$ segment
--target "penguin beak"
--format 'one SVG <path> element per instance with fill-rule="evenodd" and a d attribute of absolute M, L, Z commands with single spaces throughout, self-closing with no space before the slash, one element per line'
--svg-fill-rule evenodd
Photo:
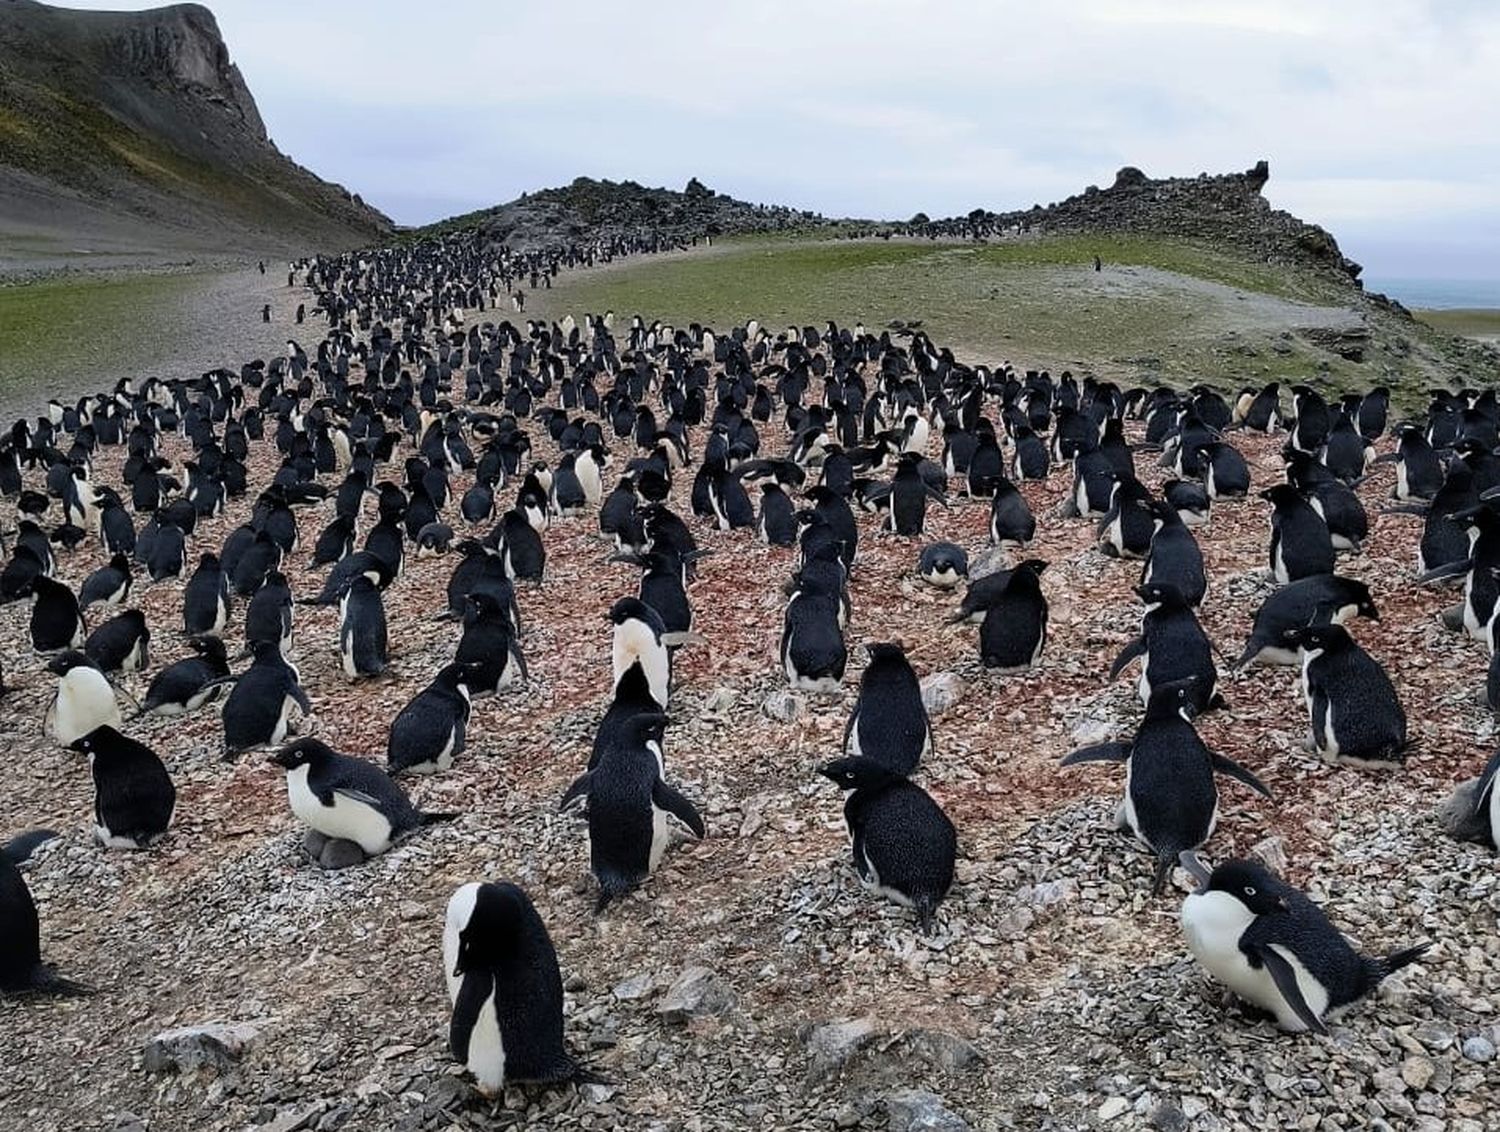
<path fill-rule="evenodd" d="M 1179 863 L 1193 878 L 1195 883 L 1200 890 L 1208 885 L 1211 873 L 1192 850 L 1184 850 L 1179 855 Z"/>

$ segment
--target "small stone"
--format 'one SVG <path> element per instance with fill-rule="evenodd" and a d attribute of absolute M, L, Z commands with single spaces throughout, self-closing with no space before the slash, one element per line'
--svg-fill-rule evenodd
<path fill-rule="evenodd" d="M 1480 1064 L 1487 1064 L 1496 1057 L 1496 1047 L 1489 1039 L 1482 1036 L 1474 1036 L 1465 1040 L 1462 1045 L 1462 1053 L 1465 1059 Z"/>
<path fill-rule="evenodd" d="M 734 1005 L 734 994 L 712 969 L 701 966 L 688 966 L 678 977 L 669 988 L 655 1011 L 667 1021 L 682 1024 L 694 1017 L 724 1014 Z"/>
<path fill-rule="evenodd" d="M 705 716 L 717 715 L 725 713 L 732 709 L 738 698 L 737 693 L 731 688 L 720 686 L 712 691 L 705 699 L 700 713 Z"/>
<path fill-rule="evenodd" d="M 1130 1102 L 1122 1096 L 1114 1096 L 1107 1099 L 1097 1110 L 1097 1118 L 1101 1123 L 1112 1121 L 1122 1116 L 1130 1110 Z"/>
<path fill-rule="evenodd" d="M 143 1052 L 144 1069 L 149 1073 L 186 1072 L 207 1069 L 217 1072 L 225 1071 L 242 1058 L 258 1037 L 258 1030 L 247 1024 L 210 1024 L 180 1028 L 157 1034 L 147 1042 Z"/>
<path fill-rule="evenodd" d="M 297 1109 L 289 1109 L 267 1124 L 263 1125 L 263 1132 L 295 1132 L 308 1127 L 310 1123 L 321 1112 L 321 1105 L 316 1104 Z"/>
<path fill-rule="evenodd" d="M 612 993 L 617 1000 L 624 1001 L 638 1000 L 645 997 L 651 993 L 654 987 L 654 979 L 648 974 L 643 973 L 626 979 L 614 987 Z"/>
<path fill-rule="evenodd" d="M 1250 855 L 1261 862 L 1267 869 L 1278 875 L 1283 875 L 1289 865 L 1283 838 L 1279 836 L 1270 836 L 1251 846 Z"/>
<path fill-rule="evenodd" d="M 423 905 L 414 901 L 403 901 L 400 905 L 398 911 L 401 920 L 409 922 L 420 920 L 426 917 L 427 911 Z"/>
<path fill-rule="evenodd" d="M 596 1105 L 607 1103 L 618 1091 L 618 1086 L 596 1083 L 591 1083 L 580 1086 L 579 1092 L 587 1103 Z"/>
<path fill-rule="evenodd" d="M 1183 1109 L 1170 1101 L 1164 1101 L 1156 1107 L 1149 1118 L 1151 1127 L 1159 1132 L 1184 1132 L 1188 1125 L 1188 1119 Z"/>
<path fill-rule="evenodd" d="M 968 1124 L 945 1106 L 941 1098 L 934 1094 L 923 1090 L 903 1090 L 886 1096 L 885 1100 L 890 1132 L 968 1132 Z"/>
<path fill-rule="evenodd" d="M 926 1030 L 914 1030 L 905 1035 L 906 1041 L 912 1053 L 944 1071 L 955 1072 L 966 1070 L 978 1064 L 981 1059 L 978 1049 L 970 1042 L 954 1034 L 942 1031 Z"/>
<path fill-rule="evenodd" d="M 930 716 L 940 715 L 956 705 L 963 697 L 967 689 L 965 681 L 954 672 L 937 672 L 924 677 L 920 682 L 921 695 L 924 707 Z"/>
<path fill-rule="evenodd" d="M 1435 1072 L 1435 1068 L 1431 1060 L 1424 1056 L 1410 1056 L 1403 1062 L 1401 1070 L 1401 1077 L 1408 1086 L 1417 1091 L 1424 1089 L 1431 1080 Z"/>
<path fill-rule="evenodd" d="M 877 1023 L 871 1017 L 852 1020 L 827 1023 L 811 1028 L 804 1038 L 811 1057 L 810 1074 L 817 1076 L 839 1068 L 875 1038 L 879 1031 Z"/>
<path fill-rule="evenodd" d="M 805 707 L 805 700 L 799 695 L 787 689 L 779 689 L 770 694 L 762 704 L 763 714 L 780 723 L 790 723 L 801 715 Z"/>

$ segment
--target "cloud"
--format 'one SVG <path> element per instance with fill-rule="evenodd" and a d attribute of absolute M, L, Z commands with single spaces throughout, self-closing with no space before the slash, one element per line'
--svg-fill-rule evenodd
<path fill-rule="evenodd" d="M 1123 163 L 1160 175 L 1243 169 L 1262 156 L 1272 161 L 1272 202 L 1333 228 L 1357 259 L 1367 232 L 1373 260 L 1399 274 L 1403 254 L 1430 263 L 1424 233 L 1450 231 L 1455 215 L 1473 227 L 1470 241 L 1500 258 L 1500 128 L 1500 7 L 1487 0 L 1391 0 L 1359 8 L 1338 0 L 1085 0 L 1051 5 L 985 0 L 773 0 L 727 5 L 661 0 L 629 10 L 598 0 L 496 6 L 488 0 L 451 0 L 419 6 L 397 0 L 217 0 L 214 11 L 276 138 L 294 157 L 413 223 L 488 204 L 583 174 L 679 185 L 695 174 L 719 190 L 839 215 L 892 216 L 1028 206 L 1108 181 Z M 120 7 L 122 0 L 87 0 L 81 7 Z"/>

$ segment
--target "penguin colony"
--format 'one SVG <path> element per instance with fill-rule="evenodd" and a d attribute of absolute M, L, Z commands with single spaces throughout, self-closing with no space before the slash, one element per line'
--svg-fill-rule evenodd
<path fill-rule="evenodd" d="M 1299 890 L 1254 861 L 1214 857 L 1221 787 L 1270 798 L 1261 770 L 1218 753 L 1198 735 L 1198 717 L 1225 710 L 1224 675 L 1244 665 L 1293 666 L 1299 691 L 1264 709 L 1306 718 L 1307 748 L 1358 789 L 1370 767 L 1399 774 L 1416 750 L 1398 684 L 1359 639 L 1358 621 L 1380 617 L 1368 587 L 1338 571 L 1371 537 L 1369 475 L 1388 425 L 1386 389 L 1327 403 L 1311 387 L 1247 389 L 1231 403 L 1210 390 L 1130 389 L 1069 376 L 962 365 L 919 332 L 904 342 L 857 328 L 672 328 L 634 318 L 618 337 L 613 318 L 468 325 L 462 310 L 473 297 L 430 264 L 390 255 L 299 264 L 330 330 L 311 356 L 291 342 L 284 357 L 176 382 L 131 383 L 15 424 L 0 442 L 0 491 L 17 506 L 0 595 L 28 610 L 13 647 L 43 654 L 51 687 L 43 731 L 93 776 L 92 832 L 101 850 L 151 850 L 173 831 L 172 731 L 146 730 L 153 717 L 219 713 L 217 752 L 271 791 L 270 766 L 310 858 L 326 868 L 357 867 L 402 841 L 483 816 L 425 808 L 413 799 L 486 748 L 503 748 L 506 713 L 523 712 L 551 661 L 526 641 L 560 595 L 540 596 L 559 528 L 592 532 L 618 597 L 596 611 L 611 660 L 596 676 L 607 706 L 558 804 L 584 833 L 596 915 L 642 915 L 640 889 L 683 841 L 721 836 L 676 779 L 671 755 L 675 700 L 716 647 L 692 601 L 704 530 L 785 550 L 785 591 L 738 614 L 780 620 L 775 678 L 808 697 L 840 697 L 863 660 L 841 747 L 821 751 L 815 770 L 840 790 L 854 877 L 909 912 L 920 934 L 940 933 L 963 836 L 924 765 L 944 740 L 904 644 L 927 626 L 864 626 L 850 589 L 870 540 L 901 540 L 913 585 L 931 589 L 942 621 L 969 635 L 993 697 L 1026 696 L 1058 633 L 1051 609 L 1089 597 L 1062 593 L 1027 547 L 1047 525 L 1070 526 L 1136 584 L 1138 626 L 1107 675 L 1135 666 L 1140 714 L 1132 735 L 1078 749 L 1062 763 L 1120 762 L 1125 780 L 1114 823 L 1151 855 L 1140 882 L 1159 896 L 1179 864 L 1191 882 L 1180 912 L 1185 944 L 1210 975 L 1289 1030 L 1319 1030 L 1389 975 L 1424 956 L 1428 941 L 1365 955 Z M 544 921 L 524 889 L 500 879 L 463 883 L 451 896 L 440 940 L 453 1054 L 487 1096 L 510 1083 L 594 1080 L 564 1036 L 560 964 Z M 1462 600 L 1443 619 L 1496 656 L 1500 601 L 1500 407 L 1491 391 L 1437 394 L 1425 416 L 1396 426 L 1394 510 L 1420 521 L 1419 582 L 1462 582 Z M 1236 665 L 1199 621 L 1217 586 L 1202 549 L 1222 508 L 1264 508 L 1269 585 Z M 48 835 L 21 835 L 0 856 L 0 990 L 20 994 L 89 994 L 86 955 L 55 971 L 40 952 L 46 934 L 19 867 Z M 370 730 L 362 692 L 325 719 L 301 673 L 309 654 L 337 659 L 321 671 L 353 688 L 378 688 L 397 661 L 394 626 L 445 640 L 419 691 L 381 717 L 383 745 L 345 742 Z M 1500 842 L 1497 760 L 1474 755 L 1483 775 L 1459 834 L 1494 847 Z M 1235 438 L 1259 431 L 1281 440 L 1285 483 L 1258 485 Z M 934 508 L 979 515 L 967 546 L 928 535 Z M 441 594 L 406 585 L 411 558 L 442 562 Z M 1037 483 L 1067 487 L 1058 508 L 1038 509 Z M 988 543 L 1007 555 L 1000 569 L 972 574 Z M 659 885 L 692 885 L 690 860 Z"/>

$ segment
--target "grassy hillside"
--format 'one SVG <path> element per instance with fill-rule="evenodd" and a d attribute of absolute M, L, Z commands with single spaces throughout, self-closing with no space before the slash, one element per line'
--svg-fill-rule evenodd
<path fill-rule="evenodd" d="M 1443 309 L 1415 311 L 1416 317 L 1421 321 L 1445 333 L 1489 340 L 1493 341 L 1500 337 L 1500 310 L 1486 309 Z"/>
<path fill-rule="evenodd" d="M 1135 235 L 1107 237 L 1060 236 L 976 245 L 909 241 L 799 241 L 775 238 L 743 239 L 684 256 L 642 259 L 560 280 L 554 291 L 533 294 L 526 310 L 552 317 L 613 309 L 622 319 L 636 313 L 681 324 L 701 320 L 723 327 L 755 317 L 768 327 L 862 321 L 868 326 L 919 321 L 936 340 L 975 360 L 1071 368 L 1133 380 L 1207 380 L 1227 384 L 1283 378 L 1321 379 L 1333 384 L 1426 378 L 1430 366 L 1421 342 L 1363 304 L 1357 290 L 1335 286 L 1324 277 L 1273 267 L 1193 242 Z M 1370 329 L 1364 361 L 1351 361 L 1326 345 L 1344 335 L 1359 337 Z M 1091 268 L 1095 253 L 1103 262 L 1102 272 Z"/>

